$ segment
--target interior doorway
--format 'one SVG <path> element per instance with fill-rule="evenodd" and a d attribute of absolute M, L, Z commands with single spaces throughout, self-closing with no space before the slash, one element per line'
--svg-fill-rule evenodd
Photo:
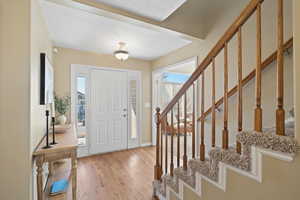
<path fill-rule="evenodd" d="M 79 156 L 84 156 L 92 154 L 96 154 L 121 150 L 140 146 L 141 134 L 141 72 L 135 71 L 111 68 L 98 67 L 78 65 L 71 65 L 71 99 L 72 103 L 71 110 L 71 121 L 75 124 L 78 139 L 79 149 Z"/>
<path fill-rule="evenodd" d="M 152 122 L 152 144 L 155 145 L 156 143 L 156 135 L 155 112 L 155 108 L 158 107 L 163 111 L 164 109 L 169 103 L 176 94 L 193 73 L 197 66 L 197 57 L 194 57 L 175 64 L 163 67 L 157 70 L 153 71 L 152 78 L 153 93 L 152 100 L 152 112 L 153 110 L 152 117 L 153 115 Z M 187 106 L 187 114 L 188 118 L 187 122 L 189 123 L 189 116 L 192 112 L 192 105 L 193 99 L 192 90 L 187 92 L 187 97 L 188 101 Z M 182 115 L 184 107 L 183 100 L 179 105 L 179 118 L 183 121 Z M 174 109 L 174 116 L 178 115 L 177 111 L 178 109 Z M 196 96 L 197 98 L 198 85 L 196 83 Z M 180 126 L 182 125 L 182 121 L 176 122 Z M 196 106 L 196 116 L 198 116 L 197 111 L 197 103 Z M 188 134 L 188 139 L 190 138 L 191 134 Z M 196 137 L 196 144 L 199 140 Z M 196 123 L 196 131 L 198 127 Z M 186 126 L 189 127 L 189 125 Z"/>

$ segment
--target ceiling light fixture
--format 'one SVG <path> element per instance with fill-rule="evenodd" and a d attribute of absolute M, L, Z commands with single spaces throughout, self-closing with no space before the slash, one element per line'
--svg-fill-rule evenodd
<path fill-rule="evenodd" d="M 122 42 L 119 42 L 118 44 L 119 46 L 119 50 L 115 51 L 114 54 L 115 57 L 120 60 L 123 61 L 127 60 L 129 58 L 129 54 L 127 50 L 126 52 L 126 43 Z"/>

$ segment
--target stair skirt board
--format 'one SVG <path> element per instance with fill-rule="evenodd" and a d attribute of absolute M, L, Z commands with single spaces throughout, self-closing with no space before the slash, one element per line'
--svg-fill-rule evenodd
<path fill-rule="evenodd" d="M 218 181 L 217 182 L 203 175 L 198 172 L 195 173 L 195 188 L 194 188 L 182 180 L 183 179 L 178 178 L 178 192 L 166 184 L 166 196 L 165 196 L 159 192 L 155 191 L 157 197 L 161 200 L 170 200 L 170 193 L 172 192 L 178 199 L 183 200 L 184 191 L 184 187 L 188 188 L 200 197 L 202 196 L 202 181 L 204 180 L 212 184 L 225 192 L 226 190 L 227 174 L 227 170 L 231 170 L 241 175 L 246 176 L 250 178 L 255 180 L 260 183 L 262 182 L 262 155 L 266 155 L 283 161 L 292 162 L 294 159 L 295 154 L 283 153 L 265 149 L 259 147 L 251 146 L 251 168 L 250 172 L 245 171 L 227 164 L 221 161 L 219 163 Z M 164 187 L 162 182 L 160 187 Z"/>

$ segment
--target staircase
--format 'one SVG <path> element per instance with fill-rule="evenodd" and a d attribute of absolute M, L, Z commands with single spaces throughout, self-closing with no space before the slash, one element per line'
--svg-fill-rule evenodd
<path fill-rule="evenodd" d="M 249 4 L 221 38 L 163 111 L 156 109 L 156 163 L 154 167 L 154 198 L 159 199 L 200 199 L 215 199 L 212 191 L 203 189 L 209 183 L 224 192 L 224 199 L 235 199 L 235 195 L 229 195 L 232 188 L 230 184 L 233 176 L 232 171 L 244 177 L 254 180 L 258 183 L 263 183 L 263 174 L 268 174 L 265 170 L 264 160 L 271 158 L 273 163 L 280 161 L 277 166 L 286 165 L 282 163 L 296 162 L 290 168 L 300 170 L 300 162 L 295 156 L 299 148 L 294 137 L 294 119 L 287 121 L 285 116 L 284 103 L 284 53 L 293 46 L 293 39 L 284 42 L 283 9 L 283 0 L 272 0 L 277 6 L 277 50 L 263 61 L 262 56 L 262 8 L 263 0 L 251 0 Z M 262 71 L 275 61 L 277 61 L 276 84 L 276 122 L 272 128 L 263 128 L 262 118 L 263 112 L 261 104 L 262 94 Z M 256 68 L 244 78 L 242 74 L 243 64 L 242 51 L 243 53 L 242 34 L 243 26 L 254 14 L 256 18 Z M 248 123 L 242 119 L 245 114 L 243 110 L 243 89 L 245 85 L 255 78 L 255 95 L 254 124 L 253 130 L 243 130 L 243 123 Z M 237 85 L 230 90 L 228 86 L 228 60 L 229 50 L 228 45 L 233 37 L 237 37 L 238 61 Z M 223 51 L 224 63 L 223 71 L 224 75 L 222 86 L 224 92 L 222 97 L 216 101 L 216 70 L 216 58 Z M 228 126 L 229 98 L 237 94 L 237 123 L 237 133 L 229 133 Z M 211 107 L 205 111 L 205 72 L 211 69 Z M 222 105 L 223 129 L 221 134 L 217 133 L 216 126 L 216 114 Z M 192 104 L 192 122 L 188 124 L 187 107 L 188 103 Z M 200 123 L 199 145 L 196 145 L 196 122 Z M 211 128 L 209 133 L 205 129 L 205 122 L 210 116 Z M 196 99 L 196 89 L 197 83 L 200 87 L 200 103 Z M 188 144 L 188 127 L 192 126 L 191 144 Z M 184 194 L 186 190 L 190 190 L 196 196 L 187 198 Z M 205 138 L 209 134 L 211 138 L 211 146 L 205 145 Z M 187 101 L 187 91 L 192 91 L 193 97 L 191 102 Z M 184 124 L 183 133 L 179 131 L 183 129 L 176 126 L 183 119 Z M 236 141 L 234 145 L 230 143 L 230 137 L 235 134 Z M 179 108 L 183 100 L 184 110 L 181 114 Z M 200 116 L 196 116 L 196 107 L 200 107 Z M 220 148 L 216 142 L 219 136 L 221 141 Z M 191 146 L 191 156 L 187 153 L 188 146 Z M 183 134 L 183 147 L 181 147 L 181 138 Z M 281 179 L 283 183 L 288 176 Z M 289 179 L 296 178 L 300 179 L 298 175 Z M 209 192 L 212 198 L 207 197 Z M 293 166 L 297 163 L 298 168 Z M 216 189 L 215 194 L 219 193 Z"/>

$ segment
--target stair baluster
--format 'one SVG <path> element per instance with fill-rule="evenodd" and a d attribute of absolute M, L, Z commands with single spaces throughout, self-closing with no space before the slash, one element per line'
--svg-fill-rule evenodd
<path fill-rule="evenodd" d="M 193 108 L 192 113 L 192 158 L 195 159 L 195 144 L 196 146 L 195 139 L 195 113 L 196 115 L 195 110 L 195 83 L 193 83 L 193 88 L 192 93 L 193 91 L 192 98 L 193 98 L 192 101 L 192 107 L 193 105 L 192 110 Z"/>
<path fill-rule="evenodd" d="M 201 118 L 201 136 L 200 153 L 200 160 L 203 161 L 205 160 L 205 146 L 204 135 L 205 137 L 204 128 L 204 118 Z M 204 110 L 204 94 L 205 86 L 204 82 L 205 84 L 205 79 L 204 72 L 202 73 L 201 86 L 201 116 L 203 116 Z"/>
<path fill-rule="evenodd" d="M 186 170 L 187 170 L 187 95 L 185 92 L 184 97 L 184 148 L 183 163 L 183 169 Z"/>
<path fill-rule="evenodd" d="M 229 43 L 225 42 L 224 49 L 224 124 L 222 142 L 222 148 L 224 149 L 228 149 L 228 142 L 229 138 L 228 133 L 228 44 Z"/>
<path fill-rule="evenodd" d="M 276 134 L 281 135 L 285 135 L 285 127 L 284 123 L 285 117 L 284 102 L 283 98 L 284 94 L 284 69 L 283 71 L 284 63 L 283 51 L 284 45 L 283 47 L 284 41 L 284 34 L 283 13 L 283 0 L 278 0 L 278 13 L 277 19 L 278 17 L 277 28 L 277 40 L 278 44 L 277 55 L 277 100 L 276 121 Z"/>
<path fill-rule="evenodd" d="M 168 127 L 167 129 L 168 125 L 168 121 L 167 119 L 168 113 L 167 113 L 164 119 L 165 133 L 165 174 L 168 174 Z"/>
<path fill-rule="evenodd" d="M 180 130 L 180 99 L 177 104 L 177 166 L 179 169 L 180 165 L 180 133 L 181 135 Z"/>
<path fill-rule="evenodd" d="M 238 33 L 238 88 L 237 86 L 238 90 L 238 132 L 240 132 L 242 131 L 243 123 L 243 99 L 242 86 L 243 88 L 242 81 L 243 80 L 242 73 L 242 30 L 240 26 Z M 241 142 L 240 144 L 237 140 L 237 153 L 241 154 Z"/>
<path fill-rule="evenodd" d="M 161 130 L 160 138 L 160 142 L 161 140 L 160 145 L 161 145 L 160 150 L 160 160 L 161 158 L 160 164 L 161 172 L 163 172 L 163 151 L 164 153 L 163 144 L 164 144 L 163 141 L 163 136 L 165 132 L 163 131 L 165 130 L 163 120 L 160 116 L 160 132 Z"/>
<path fill-rule="evenodd" d="M 212 61 L 212 109 L 211 107 L 212 111 L 211 110 L 212 114 L 212 125 L 211 123 L 212 127 L 211 129 L 212 131 L 212 147 L 214 148 L 216 144 L 216 138 L 215 140 L 216 132 L 216 111 L 215 111 L 216 109 L 215 102 L 216 104 L 215 99 L 215 83 L 216 85 L 215 80 L 215 58 L 213 58 Z M 204 115 L 204 113 L 200 114 L 203 115 Z"/>
<path fill-rule="evenodd" d="M 257 41 L 257 53 L 256 60 L 257 58 L 256 71 L 256 83 L 255 81 L 256 104 L 255 112 L 254 129 L 255 131 L 260 132 L 262 131 L 262 117 L 261 98 L 261 53 L 262 44 L 261 37 L 261 3 L 258 3 L 258 5 L 256 11 L 256 21 L 257 31 L 256 35 Z"/>
<path fill-rule="evenodd" d="M 171 156 L 170 160 L 171 158 L 170 165 L 170 175 L 173 176 L 174 164 L 173 157 L 174 155 L 173 156 L 174 151 L 173 153 L 174 149 L 173 150 L 174 146 L 174 139 L 173 141 L 175 132 L 174 130 L 173 115 L 173 108 L 171 111 L 171 153 L 170 158 Z"/>

